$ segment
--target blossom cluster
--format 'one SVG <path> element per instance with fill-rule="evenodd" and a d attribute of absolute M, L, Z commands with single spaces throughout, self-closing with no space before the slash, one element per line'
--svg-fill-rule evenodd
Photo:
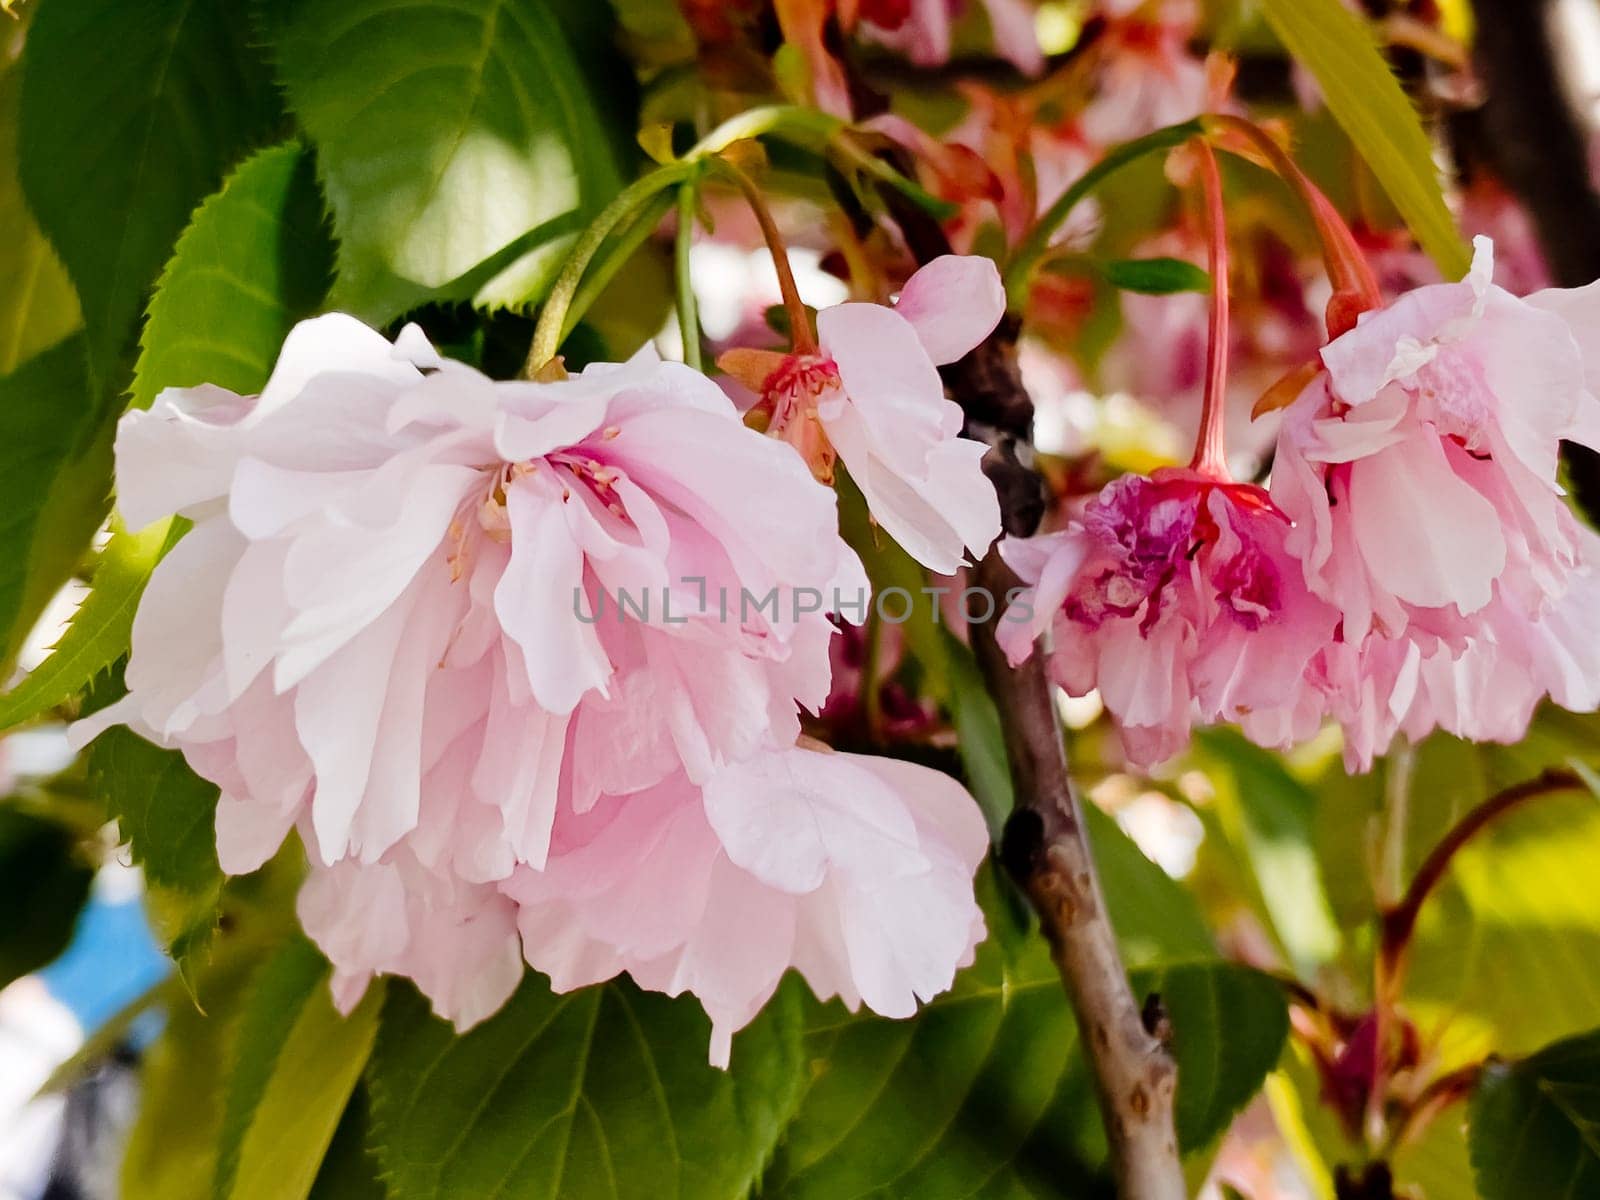
<path fill-rule="evenodd" d="M 1193 722 L 1233 721 L 1264 746 L 1284 747 L 1311 736 L 1329 717 L 1343 728 L 1347 763 L 1363 770 L 1401 733 L 1415 740 L 1438 728 L 1474 740 L 1517 741 L 1545 696 L 1578 711 L 1600 707 L 1600 539 L 1568 509 L 1557 478 L 1561 441 L 1600 447 L 1600 287 L 1539 291 L 1521 300 L 1492 282 L 1493 248 L 1482 237 L 1466 280 L 1422 287 L 1371 313 L 1320 350 L 1319 369 L 1283 415 L 1269 488 L 1227 481 L 1204 471 L 1171 469 L 1113 481 L 1064 530 L 1001 545 L 1006 560 L 1033 588 L 1031 622 L 1002 626 L 1000 636 L 1014 662 L 1031 654 L 1035 634 L 1052 633 L 1051 674 L 1073 695 L 1096 687 L 1121 728 L 1130 760 L 1151 765 L 1182 749 Z"/>
<path fill-rule="evenodd" d="M 298 915 L 333 964 L 336 1000 L 348 1010 L 377 973 L 405 974 L 463 1029 L 498 1009 L 530 963 L 563 990 L 629 973 L 641 987 L 696 994 L 712 1020 L 712 1059 L 727 1063 L 732 1033 L 753 1017 L 791 966 L 818 992 L 897 1017 L 948 986 L 985 931 L 971 883 L 988 841 L 976 804 L 952 778 L 909 763 L 834 752 L 801 736 L 800 714 L 829 700 L 834 624 L 817 597 L 868 594 L 861 562 L 839 535 L 835 496 L 803 452 L 838 449 L 883 522 L 929 565 L 952 570 L 965 549 L 980 555 L 999 532 L 998 506 L 935 369 L 978 343 L 1001 316 L 999 276 L 988 260 L 941 260 L 907 285 L 899 308 L 853 304 L 820 314 L 823 346 L 800 362 L 777 363 L 787 423 L 809 430 L 803 443 L 751 429 L 714 381 L 651 351 L 545 382 L 500 382 L 438 354 L 414 325 L 393 341 L 339 313 L 297 325 L 259 397 L 206 386 L 169 390 L 121 423 L 116 444 L 118 504 L 130 527 L 175 513 L 193 525 L 154 572 L 136 615 L 125 697 L 74 728 L 80 743 L 115 722 L 180 751 L 219 791 L 216 844 L 226 872 L 253 871 L 297 830 L 312 862 Z M 664 596 L 654 618 L 603 610 L 604 595 Z M 719 605 L 726 595 L 775 598 L 771 605 Z"/>

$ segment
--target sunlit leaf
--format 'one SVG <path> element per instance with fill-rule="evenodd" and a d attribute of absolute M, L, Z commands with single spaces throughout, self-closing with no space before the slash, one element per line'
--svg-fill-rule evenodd
<path fill-rule="evenodd" d="M 542 0 L 297 0 L 272 27 L 279 70 L 295 113 L 315 146 L 340 245 L 333 306 L 382 322 L 426 299 L 476 299 L 482 303 L 517 304 L 537 297 L 560 264 L 562 251 L 587 214 L 609 199 L 619 186 L 619 172 L 606 131 L 561 24 Z"/>
<path fill-rule="evenodd" d="M 254 982 L 240 1022 L 221 1129 L 213 1196 L 218 1200 L 302 1200 L 308 1196 L 374 1043 L 384 988 L 374 985 L 347 1019 L 338 1015 L 331 1001 L 328 963 L 307 940 L 295 937 L 269 960 Z"/>
<path fill-rule="evenodd" d="M 265 149 L 246 161 L 197 210 L 165 267 L 149 308 L 131 400 L 132 407 L 147 408 L 160 389 L 209 383 L 246 395 L 258 392 L 266 381 L 283 340 L 294 323 L 317 312 L 331 277 L 333 250 L 310 155 L 297 144 L 289 143 Z"/>
<path fill-rule="evenodd" d="M 1386 64 L 1367 25 L 1340 0 L 1261 0 L 1261 9 L 1289 52 L 1313 74 L 1328 106 L 1388 194 L 1410 229 L 1447 278 L 1456 279 L 1465 273 L 1471 256 L 1444 201 L 1430 142 L 1415 109 Z"/>

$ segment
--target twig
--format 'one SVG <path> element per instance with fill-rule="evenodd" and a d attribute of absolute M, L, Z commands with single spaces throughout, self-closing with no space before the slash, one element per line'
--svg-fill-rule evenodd
<path fill-rule="evenodd" d="M 1126 1200 L 1181 1200 L 1187 1195 L 1174 1124 L 1176 1065 L 1163 1040 L 1148 1029 L 1120 956 L 1087 838 L 1080 801 L 1068 778 L 1064 743 L 1040 653 L 1013 669 L 994 638 L 1002 604 L 995 604 L 989 620 L 970 626 L 972 645 L 987 686 L 999 709 L 1015 789 L 1016 805 L 1006 825 L 1001 857 L 1036 909 L 1074 1012 L 1094 1080 L 1119 1193 Z M 965 433 L 991 445 L 984 467 L 997 487 L 1006 531 L 1020 536 L 1035 532 L 1044 511 L 1043 483 L 1032 467 L 1031 428 L 1033 408 L 1016 366 L 1017 322 L 1007 317 L 983 344 L 944 372 L 947 388 L 966 414 Z M 887 189 L 883 195 L 915 257 L 923 263 L 950 251 L 941 227 Z M 993 548 L 976 568 L 975 585 L 1003 599 L 1019 582 Z"/>

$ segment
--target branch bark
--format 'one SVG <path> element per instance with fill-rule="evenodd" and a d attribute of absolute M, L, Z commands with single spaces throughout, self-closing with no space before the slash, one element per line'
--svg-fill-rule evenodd
<path fill-rule="evenodd" d="M 1089 843 L 1079 798 L 1069 779 L 1063 736 L 1040 652 L 1013 669 L 994 639 L 1001 605 L 995 604 L 987 622 L 974 622 L 969 629 L 977 661 L 1000 715 L 1015 789 L 1015 806 L 1005 830 L 1001 857 L 1037 912 L 1075 1016 L 1094 1080 L 1119 1194 L 1127 1200 L 1184 1200 L 1187 1194 L 1175 1130 L 1176 1064 L 1161 1035 L 1165 1023 L 1157 1000 L 1149 1006 L 1149 1021 L 1130 985 L 1109 918 Z M 1005 532 L 1022 537 L 1036 532 L 1046 507 L 1044 483 L 1032 466 L 1032 401 L 1022 383 L 1015 354 L 1019 323 L 1009 315 L 981 346 L 942 372 L 948 391 L 964 410 L 966 434 L 991 446 L 983 466 L 998 490 Z M 884 196 L 913 254 L 922 263 L 951 251 L 940 225 L 893 194 Z M 999 599 L 1020 583 L 992 547 L 976 569 L 975 584 Z"/>

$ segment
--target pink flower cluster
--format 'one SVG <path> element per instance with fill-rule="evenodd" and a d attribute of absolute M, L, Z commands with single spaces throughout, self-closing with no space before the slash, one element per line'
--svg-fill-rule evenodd
<path fill-rule="evenodd" d="M 255 870 L 297 829 L 312 863 L 298 906 L 303 925 L 333 961 L 336 1000 L 350 1008 L 376 973 L 406 974 L 461 1028 L 497 1010 L 518 983 L 524 959 L 565 989 L 629 973 L 642 987 L 697 995 L 713 1020 L 712 1059 L 727 1063 L 732 1033 L 752 1018 L 791 966 L 819 993 L 900 1017 L 947 986 L 984 932 L 971 881 L 988 843 L 977 807 L 956 782 L 923 767 L 828 751 L 799 737 L 801 709 L 819 710 L 830 693 L 832 622 L 810 596 L 863 597 L 868 585 L 856 554 L 838 536 L 835 498 L 787 443 L 748 428 L 719 387 L 698 372 L 647 353 L 554 382 L 497 382 L 437 354 L 414 326 L 391 342 L 337 313 L 295 327 L 262 394 L 243 398 L 210 386 L 165 391 L 150 410 L 125 416 L 116 443 L 120 511 L 134 528 L 175 513 L 193 526 L 155 571 L 136 616 L 126 698 L 74 728 L 80 743 L 115 722 L 183 752 L 196 771 L 218 784 L 217 847 L 226 872 Z M 841 353 L 828 403 L 853 415 L 852 440 L 892 501 L 958 551 L 964 536 L 980 554 L 999 530 L 992 492 L 951 424 L 937 376 L 909 318 L 886 310 L 873 330 L 900 338 Z M 906 309 L 943 351 L 975 343 L 996 321 L 963 335 L 919 287 Z M 919 501 L 931 481 L 965 473 L 958 486 Z"/>
<path fill-rule="evenodd" d="M 1464 281 L 1423 287 L 1372 313 L 1321 350 L 1321 370 L 1288 409 L 1277 442 L 1270 492 L 1183 470 L 1115 481 L 1062 532 L 1001 544 L 1006 559 L 1032 587 L 1033 624 L 1001 625 L 1008 653 L 1017 662 L 1032 652 L 1034 635 L 1050 631 L 1052 675 L 1074 695 L 1098 687 L 1134 761 L 1151 765 L 1181 749 L 1193 722 L 1236 721 L 1261 744 L 1282 747 L 1309 736 L 1330 716 L 1344 728 L 1347 762 L 1364 770 L 1398 733 L 1417 739 L 1438 728 L 1475 740 L 1516 741 L 1545 696 L 1573 710 L 1600 707 L 1600 540 L 1569 511 L 1557 478 L 1561 440 L 1600 447 L 1600 285 L 1517 298 L 1492 283 L 1492 248 L 1480 238 L 1473 270 Z"/>

